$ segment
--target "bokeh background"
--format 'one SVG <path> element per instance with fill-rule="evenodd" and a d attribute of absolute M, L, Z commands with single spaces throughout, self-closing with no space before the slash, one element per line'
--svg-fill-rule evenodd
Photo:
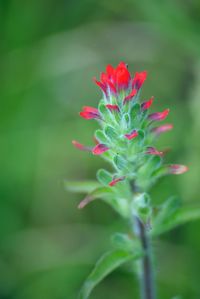
<path fill-rule="evenodd" d="M 95 121 L 88 122 L 78 118 L 78 113 L 83 105 L 96 106 L 102 94 L 92 82 L 92 76 L 98 76 L 108 63 L 115 65 L 122 60 L 128 63 L 131 72 L 148 70 L 148 78 L 142 92 L 142 98 L 146 99 L 154 94 L 156 110 L 170 107 L 171 111 L 168 121 L 174 123 L 174 130 L 161 136 L 158 147 L 171 147 L 166 160 L 189 165 L 190 171 L 182 176 L 163 179 L 152 191 L 152 199 L 160 203 L 174 193 L 185 202 L 198 205 L 200 198 L 199 160 L 200 100 L 200 0 L 139 1 L 127 0 L 104 0 L 100 1 L 84 0 L 0 0 L 0 92 L 1 104 L 0 131 L 1 135 L 0 158 L 1 165 L 0 180 L 0 299 L 75 299 L 84 279 L 101 253 L 110 248 L 110 235 L 116 231 L 126 232 L 128 228 L 110 208 L 100 201 L 91 204 L 82 211 L 77 209 L 77 204 L 83 197 L 66 191 L 63 184 L 64 179 L 76 180 L 94 179 L 98 168 L 107 166 L 99 157 L 93 157 L 87 153 L 76 151 L 71 144 L 71 139 L 76 139 L 86 144 L 91 144 L 93 131 L 97 127 Z M 175 297 L 200 299 L 200 220 L 186 225 L 162 236 L 154 245 L 157 256 L 157 278 L 159 298 L 170 299 Z M 95 290 L 90 299 L 115 298 L 139 298 L 137 280 L 127 268 L 120 268 L 108 277 Z"/>

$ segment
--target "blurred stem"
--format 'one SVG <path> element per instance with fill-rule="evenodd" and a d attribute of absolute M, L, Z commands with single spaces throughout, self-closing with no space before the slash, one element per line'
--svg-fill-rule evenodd
<path fill-rule="evenodd" d="M 138 236 L 141 242 L 142 247 L 145 253 L 144 257 L 142 258 L 141 265 L 141 275 L 140 279 L 141 289 L 141 298 L 144 299 L 155 299 L 156 297 L 155 292 L 154 279 L 154 275 L 152 262 L 152 258 L 151 247 L 150 238 L 147 233 L 146 228 L 146 227 L 142 221 L 137 217 L 135 219 L 136 223 L 137 231 Z"/>

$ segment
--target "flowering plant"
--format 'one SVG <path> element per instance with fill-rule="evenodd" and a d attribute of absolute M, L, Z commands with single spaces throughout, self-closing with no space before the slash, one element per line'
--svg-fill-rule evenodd
<path fill-rule="evenodd" d="M 155 206 L 150 197 L 149 190 L 162 176 L 173 174 L 178 175 L 187 171 L 187 166 L 176 164 L 164 164 L 165 150 L 155 149 L 154 142 L 161 134 L 172 129 L 172 124 L 156 125 L 167 118 L 169 108 L 161 112 L 149 113 L 155 97 L 141 103 L 139 101 L 141 90 L 147 75 L 146 71 L 138 73 L 132 78 L 127 66 L 123 61 L 115 68 L 108 64 L 105 72 L 101 73 L 100 80 L 94 79 L 95 83 L 102 89 L 103 96 L 97 108 L 85 106 L 80 113 L 81 117 L 88 120 L 95 119 L 101 127 L 94 133 L 95 147 L 86 146 L 74 140 L 73 145 L 80 150 L 89 152 L 95 155 L 100 155 L 112 165 L 113 173 L 103 169 L 97 171 L 97 182 L 68 182 L 67 187 L 73 191 L 89 193 L 79 204 L 79 208 L 82 208 L 95 199 L 100 198 L 110 205 L 119 215 L 128 220 L 132 228 L 132 235 L 117 233 L 112 237 L 113 249 L 101 257 L 94 269 L 87 279 L 80 293 L 80 299 L 87 299 L 94 287 L 109 273 L 124 263 L 130 261 L 138 261 L 140 266 L 138 274 L 141 285 L 141 296 L 145 299 L 155 299 L 154 273 L 152 261 L 151 239 L 189 220 L 200 217 L 200 212 L 190 207 L 179 207 L 177 198 L 171 198 L 167 200 L 160 206 Z"/>

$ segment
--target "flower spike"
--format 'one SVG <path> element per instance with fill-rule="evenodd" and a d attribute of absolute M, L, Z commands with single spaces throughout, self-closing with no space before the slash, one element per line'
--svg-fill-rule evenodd
<path fill-rule="evenodd" d="M 99 276 L 95 279 L 99 282 L 98 277 L 110 272 L 122 262 L 135 259 L 140 265 L 137 270 L 138 274 L 142 273 L 142 296 L 154 299 L 154 286 L 151 277 L 154 271 L 151 259 L 151 238 L 181 223 L 173 216 L 177 214 L 182 223 L 193 217 L 194 209 L 190 209 L 184 220 L 184 214 L 178 211 L 177 200 L 170 198 L 158 205 L 151 197 L 150 188 L 162 177 L 171 174 L 179 175 L 189 170 L 185 165 L 173 164 L 164 164 L 164 157 L 168 149 L 161 151 L 154 147 L 154 142 L 161 133 L 171 130 L 173 126 L 169 124 L 154 127 L 155 121 L 163 121 L 169 113 L 169 109 L 159 112 L 149 113 L 155 97 L 148 98 L 148 100 L 140 100 L 141 89 L 147 77 L 147 71 L 136 72 L 133 79 L 125 62 L 121 62 L 115 67 L 109 64 L 101 74 L 99 79 L 94 79 L 95 83 L 101 88 L 103 95 L 97 108 L 85 106 L 79 115 L 86 119 L 96 119 L 99 127 L 94 134 L 94 147 L 87 147 L 77 141 L 71 141 L 75 147 L 83 151 L 88 151 L 95 155 L 100 155 L 111 165 L 111 170 L 101 169 L 96 173 L 98 182 L 90 181 L 82 184 L 71 182 L 73 190 L 80 192 L 85 191 L 90 193 L 80 202 L 78 208 L 81 209 L 95 199 L 101 199 L 110 205 L 125 221 L 131 225 L 131 232 L 134 236 L 129 238 L 128 234 L 121 233 L 114 236 L 113 240 L 115 249 L 102 257 L 81 290 L 81 297 L 88 298 L 96 283 L 90 286 L 91 276 Z M 122 249 L 122 254 L 117 253 Z M 148 232 L 152 225 L 152 231 Z"/>

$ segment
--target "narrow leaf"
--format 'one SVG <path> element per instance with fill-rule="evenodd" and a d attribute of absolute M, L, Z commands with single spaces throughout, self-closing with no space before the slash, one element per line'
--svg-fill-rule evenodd
<path fill-rule="evenodd" d="M 165 220 L 158 225 L 154 227 L 153 228 L 152 234 L 154 235 L 158 235 L 166 232 L 180 225 L 182 225 L 190 221 L 196 220 L 200 219 L 200 207 L 182 207 L 174 212 L 172 215 L 167 218 L 165 218 Z"/>
<path fill-rule="evenodd" d="M 64 181 L 64 186 L 66 190 L 77 193 L 89 193 L 96 189 L 96 188 L 100 187 L 100 184 L 96 181 L 92 181 L 93 180 L 89 181 Z"/>
<path fill-rule="evenodd" d="M 83 199 L 80 203 L 78 207 L 80 208 L 84 208 L 87 204 L 96 199 L 99 199 L 108 200 L 113 197 L 113 192 L 111 188 L 107 187 L 100 187 L 94 190 Z"/>
<path fill-rule="evenodd" d="M 141 251 L 136 251 L 135 253 L 131 253 L 124 250 L 116 250 L 107 253 L 102 256 L 97 263 L 94 269 L 86 280 L 80 293 L 79 299 L 85 299 L 89 298 L 90 295 L 95 286 L 97 285 L 109 274 L 123 264 L 131 260 L 137 259 L 141 257 L 142 255 Z"/>

